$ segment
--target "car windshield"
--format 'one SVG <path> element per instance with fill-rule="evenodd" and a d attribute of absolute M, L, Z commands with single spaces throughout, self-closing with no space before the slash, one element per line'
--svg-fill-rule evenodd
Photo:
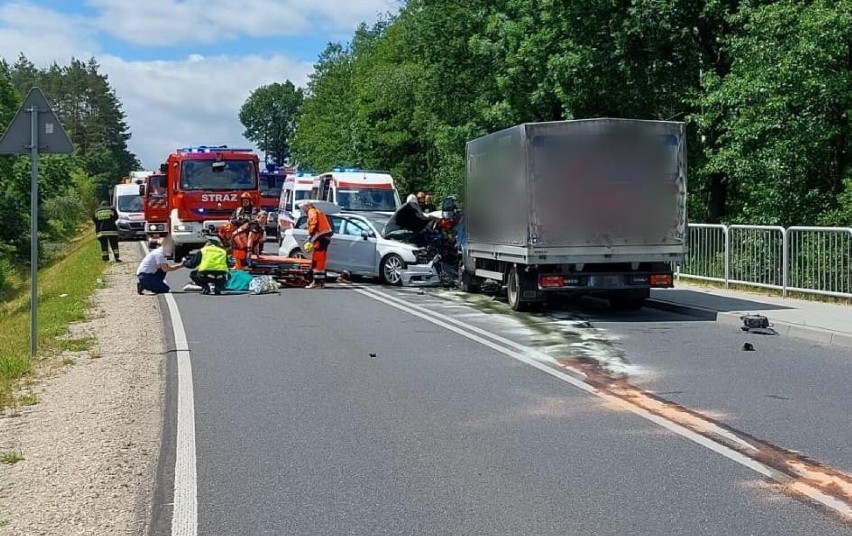
<path fill-rule="evenodd" d="M 395 191 L 392 189 L 370 189 L 366 188 L 357 190 L 339 190 L 337 193 L 337 204 L 341 209 L 353 211 L 387 211 L 392 212 L 396 210 L 396 204 Z"/>
<path fill-rule="evenodd" d="M 295 200 L 297 201 L 301 200 L 310 199 L 311 190 L 298 190 L 296 191 L 295 192 Z"/>
<path fill-rule="evenodd" d="M 286 176 L 280 175 L 267 175 L 261 177 L 260 185 L 261 189 L 261 195 L 264 197 L 280 197 L 281 191 Z"/>
<path fill-rule="evenodd" d="M 121 212 L 142 212 L 142 203 L 141 196 L 137 195 L 122 195 L 117 197 L 117 210 Z"/>
<path fill-rule="evenodd" d="M 257 187 L 256 169 L 253 162 L 245 160 L 231 160 L 225 161 L 225 169 L 213 171 L 213 160 L 187 160 L 182 163 L 181 174 L 181 185 L 184 190 L 251 190 Z"/>
<path fill-rule="evenodd" d="M 382 214 L 361 214 L 360 216 L 366 220 L 375 228 L 378 233 L 384 237 L 384 230 L 386 225 L 390 218 L 390 216 Z"/>

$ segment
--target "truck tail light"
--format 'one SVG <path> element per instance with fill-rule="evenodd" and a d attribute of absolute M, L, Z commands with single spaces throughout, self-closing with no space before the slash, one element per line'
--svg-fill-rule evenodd
<path fill-rule="evenodd" d="M 562 276 L 541 276 L 539 281 L 541 288 L 557 288 L 565 286 L 565 278 Z"/>
<path fill-rule="evenodd" d="M 650 285 L 653 287 L 671 287 L 673 284 L 672 274 L 659 274 L 657 275 L 650 275 Z"/>

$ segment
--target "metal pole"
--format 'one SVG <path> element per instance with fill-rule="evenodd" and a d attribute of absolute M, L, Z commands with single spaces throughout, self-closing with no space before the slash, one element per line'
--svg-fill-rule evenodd
<path fill-rule="evenodd" d="M 31 355 L 35 356 L 37 352 L 38 293 L 37 288 L 38 264 L 38 174 L 39 157 L 38 136 L 38 108 L 34 106 L 29 109 L 31 116 L 31 316 L 30 329 Z"/>

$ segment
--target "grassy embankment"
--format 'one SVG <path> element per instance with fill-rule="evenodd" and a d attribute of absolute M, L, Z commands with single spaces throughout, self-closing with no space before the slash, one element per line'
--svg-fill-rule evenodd
<path fill-rule="evenodd" d="M 0 409 L 11 406 L 36 403 L 32 395 L 27 393 L 17 398 L 16 391 L 22 380 L 31 376 L 38 361 L 55 355 L 62 350 L 83 350 L 93 345 L 91 340 L 62 338 L 68 331 L 68 323 L 86 320 L 89 306 L 89 299 L 98 284 L 98 280 L 107 264 L 101 260 L 99 244 L 90 233 L 85 233 L 68 243 L 61 254 L 39 272 L 39 331 L 38 335 L 39 355 L 35 360 L 29 357 L 29 310 L 30 302 L 28 273 L 11 271 L 4 287 L 0 291 Z"/>

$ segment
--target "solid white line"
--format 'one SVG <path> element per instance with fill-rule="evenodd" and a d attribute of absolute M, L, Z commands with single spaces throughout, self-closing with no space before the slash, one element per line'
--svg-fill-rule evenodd
<path fill-rule="evenodd" d="M 166 293 L 164 297 L 167 304 L 172 325 L 178 373 L 177 427 L 176 434 L 176 453 L 174 477 L 174 488 L 172 526 L 171 532 L 172 536 L 197 536 L 197 474 L 195 428 L 194 396 L 190 352 L 184 327 L 179 309 L 172 295 Z M 147 244 L 142 243 L 142 251 L 148 252 Z"/>
<path fill-rule="evenodd" d="M 172 295 L 166 293 L 165 298 L 169 308 L 174 334 L 178 372 L 178 385 L 176 451 L 174 482 L 174 504 L 172 522 L 172 536 L 197 536 L 197 477 L 194 398 L 191 362 L 186 336 L 179 310 Z"/>
<path fill-rule="evenodd" d="M 792 481 L 791 477 L 775 469 L 749 457 L 729 447 L 617 397 L 600 391 L 580 379 L 556 369 L 531 356 L 543 356 L 552 362 L 552 358 L 533 349 L 473 326 L 459 322 L 442 314 L 388 295 L 387 293 L 364 289 L 355 290 L 363 295 L 444 328 L 568 383 L 586 392 L 633 413 L 705 448 L 723 456 L 764 476 L 783 484 Z M 816 502 L 847 517 L 852 515 L 852 508 L 847 504 L 808 485 L 800 483 L 797 486 L 799 492 Z"/>

